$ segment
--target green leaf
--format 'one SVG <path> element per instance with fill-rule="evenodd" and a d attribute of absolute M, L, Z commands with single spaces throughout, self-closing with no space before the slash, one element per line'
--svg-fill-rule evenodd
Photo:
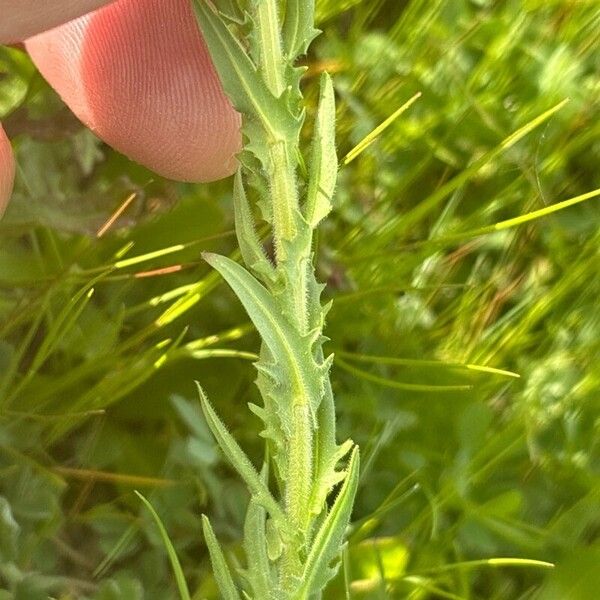
<path fill-rule="evenodd" d="M 232 577 L 228 566 L 222 551 L 213 530 L 209 520 L 206 515 L 202 515 L 202 523 L 203 531 L 207 546 L 209 551 L 214 574 L 223 600 L 241 600 Z"/>
<path fill-rule="evenodd" d="M 241 266 L 228 258 L 219 255 L 204 253 L 203 258 L 221 274 L 239 298 L 268 348 L 277 361 L 275 365 L 265 367 L 262 371 L 273 379 L 281 388 L 281 400 L 287 399 L 286 404 L 279 407 L 285 412 L 282 416 L 282 425 L 290 435 L 292 427 L 292 404 L 308 406 L 311 410 L 313 422 L 323 393 L 323 379 L 330 365 L 317 365 L 312 356 L 306 352 L 307 340 L 300 335 L 283 315 L 281 306 L 266 289 Z"/>
<path fill-rule="evenodd" d="M 204 0 L 193 0 L 198 22 L 225 90 L 237 110 L 249 117 L 258 119 L 273 141 L 287 138 L 296 134 L 295 121 L 287 109 L 284 102 L 274 97 L 244 49 L 209 3 Z"/>
<path fill-rule="evenodd" d="M 151 514 L 158 528 L 169 558 L 175 577 L 179 593 L 181 600 L 191 600 L 190 594 L 185 579 L 182 568 L 173 545 L 163 524 L 160 518 L 148 500 L 140 492 L 136 491 L 134 493 L 138 496 Z"/>
<path fill-rule="evenodd" d="M 252 593 L 255 598 L 270 598 L 275 584 L 272 580 L 271 568 L 267 550 L 266 527 L 266 513 L 263 507 L 251 498 L 247 511 L 244 528 L 244 547 L 248 565 L 247 576 L 251 584 Z"/>
<path fill-rule="evenodd" d="M 313 26 L 315 19 L 315 6 L 313 1 L 299 0 L 288 0 L 286 4 L 286 11 L 285 20 L 283 26 L 283 33 L 284 51 L 289 61 L 292 62 L 301 55 L 306 54 L 308 48 L 313 39 L 321 32 Z"/>
<path fill-rule="evenodd" d="M 313 141 L 306 205 L 306 219 L 313 228 L 317 226 L 320 221 L 328 215 L 332 208 L 332 198 L 337 180 L 338 163 L 335 144 L 335 99 L 332 81 L 327 73 L 323 73 L 321 79 L 320 97 Z"/>
<path fill-rule="evenodd" d="M 29 373 L 36 373 L 53 351 L 60 340 L 75 324 L 94 294 L 94 287 L 91 285 L 86 285 L 75 294 L 64 306 L 54 319 L 29 369 Z"/>
<path fill-rule="evenodd" d="M 7 407 L 11 405 L 17 395 L 32 380 L 48 359 L 57 349 L 64 338 L 76 324 L 82 313 L 88 305 L 94 293 L 94 285 L 104 277 L 104 273 L 91 280 L 74 294 L 69 300 L 63 303 L 62 307 L 54 317 L 49 309 L 44 316 L 50 323 L 42 342 L 39 346 L 25 376 L 13 390 L 10 395 L 0 399 L 0 403 Z"/>
<path fill-rule="evenodd" d="M 256 231 L 254 220 L 246 194 L 243 183 L 241 171 L 239 169 L 235 176 L 234 183 L 233 197 L 234 203 L 235 227 L 237 237 L 243 260 L 249 268 L 260 274 L 264 275 L 271 279 L 274 275 L 272 266 L 265 254 L 261 243 Z"/>
<path fill-rule="evenodd" d="M 325 506 L 326 499 L 333 487 L 343 479 L 344 473 L 337 471 L 338 462 L 353 448 L 353 443 L 349 440 L 340 446 L 336 442 L 335 407 L 331 383 L 328 379 L 325 384 L 325 392 L 317 414 L 318 422 L 318 428 L 315 434 L 315 483 L 312 494 L 311 503 L 311 510 L 314 515 L 319 515 Z M 322 357 L 322 348 L 318 351 Z"/>
<path fill-rule="evenodd" d="M 321 592 L 334 573 L 329 564 L 340 555 L 345 534 L 350 518 L 355 495 L 358 487 L 360 462 L 358 447 L 355 446 L 350 459 L 346 477 L 339 493 L 330 511 L 314 539 L 311 549 L 306 561 L 300 591 L 298 598 L 306 599 L 317 593 Z"/>
<path fill-rule="evenodd" d="M 35 70 L 28 56 L 19 49 L 6 47 L 0 47 L 0 118 L 3 118 L 22 104 L 26 97 L 28 92 L 30 79 L 35 74 Z"/>
<path fill-rule="evenodd" d="M 20 527 L 14 518 L 12 510 L 8 500 L 0 495 L 0 559 L 3 563 L 7 563 L 11 562 L 17 558 L 17 544 L 20 531 Z"/>
<path fill-rule="evenodd" d="M 208 425 L 220 447 L 227 458 L 247 485 L 251 493 L 261 505 L 265 507 L 284 529 L 287 529 L 287 519 L 282 509 L 272 495 L 248 458 L 232 436 L 227 430 L 213 409 L 201 386 L 197 383 L 202 409 Z"/>

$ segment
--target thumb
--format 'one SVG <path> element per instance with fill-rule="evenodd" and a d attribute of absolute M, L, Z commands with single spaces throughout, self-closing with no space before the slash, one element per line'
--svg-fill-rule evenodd
<path fill-rule="evenodd" d="M 10 143 L 1 125 L 0 126 L 0 216 L 2 216 L 8 202 L 12 190 L 15 172 L 15 163 Z"/>
<path fill-rule="evenodd" d="M 134 160 L 169 178 L 190 181 L 209 181 L 230 175 L 236 168 L 235 154 L 241 146 L 240 119 L 224 93 L 199 30 L 189 0 L 120 0 L 97 11 L 28 40 L 25 45 L 42 74 L 79 118 L 107 143 Z"/>
<path fill-rule="evenodd" d="M 96 9 L 112 0 L 51 0 L 43 2 L 39 0 L 0 0 L 0 44 L 19 41 Z"/>

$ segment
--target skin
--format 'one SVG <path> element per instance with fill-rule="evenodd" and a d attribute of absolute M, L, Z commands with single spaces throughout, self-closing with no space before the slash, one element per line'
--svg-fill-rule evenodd
<path fill-rule="evenodd" d="M 11 192 L 15 173 L 15 164 L 10 144 L 0 124 L 0 216 L 3 214 Z"/>
<path fill-rule="evenodd" d="M 31 33 L 44 32 L 25 40 L 25 47 L 42 74 L 81 121 L 114 148 L 165 177 L 186 181 L 210 181 L 225 177 L 236 171 L 235 155 L 241 147 L 240 118 L 225 96 L 197 26 L 189 0 L 81 0 L 0 0 L 0 42 L 21 40 Z M 10 154 L 0 152 L 0 207 L 6 203 Z M 46 31 L 60 21 L 74 16 L 78 18 Z M 91 13 L 86 12 L 102 4 L 106 5 Z M 50 4 L 52 8 L 39 9 L 41 4 Z"/>
<path fill-rule="evenodd" d="M 37 0 L 0 0 L 0 44 L 3 44 L 20 41 L 87 13 L 109 3 L 110 0 L 47 0 L 43 1 Z"/>

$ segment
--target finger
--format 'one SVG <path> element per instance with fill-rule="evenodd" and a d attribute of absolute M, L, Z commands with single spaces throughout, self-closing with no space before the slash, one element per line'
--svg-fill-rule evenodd
<path fill-rule="evenodd" d="M 15 171 L 15 164 L 11 146 L 9 141 L 1 125 L 0 126 L 0 217 L 3 214 L 11 194 L 13 186 Z"/>
<path fill-rule="evenodd" d="M 113 0 L 48 0 L 40 2 L 40 0 L 0 0 L 0 44 L 19 41 L 85 14 Z"/>
<path fill-rule="evenodd" d="M 189 0 L 120 0 L 115 3 L 27 41 L 26 47 L 41 72 L 78 117 L 100 137 L 117 150 L 166 177 L 188 181 L 207 181 L 230 175 L 236 167 L 235 155 L 241 145 L 240 118 L 225 95 L 197 26 Z"/>

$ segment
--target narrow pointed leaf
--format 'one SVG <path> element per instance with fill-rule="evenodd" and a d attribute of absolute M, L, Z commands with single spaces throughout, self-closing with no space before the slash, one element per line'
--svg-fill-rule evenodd
<path fill-rule="evenodd" d="M 159 531 L 168 555 L 174 574 L 181 600 L 190 600 L 191 598 L 183 572 L 182 568 L 173 545 L 163 524 L 160 518 L 149 501 L 139 492 L 135 490 L 135 493 L 145 506 L 153 518 Z"/>
<path fill-rule="evenodd" d="M 261 505 L 263 505 L 284 528 L 287 522 L 285 514 L 264 483 L 248 458 L 232 436 L 227 430 L 215 412 L 199 384 L 198 389 L 201 401 L 201 406 L 208 425 L 221 449 L 232 465 L 248 486 L 251 493 Z"/>
<path fill-rule="evenodd" d="M 282 314 L 281 306 L 259 282 L 240 265 L 223 256 L 207 253 L 203 253 L 204 259 L 222 275 L 241 301 L 272 355 L 277 358 L 277 363 L 283 366 L 286 378 L 281 384 L 290 387 L 290 395 L 295 405 L 309 406 L 314 420 L 322 395 L 322 377 L 315 372 L 307 372 L 312 358 L 302 351 L 306 346 L 305 341 L 290 324 Z M 291 406 L 287 409 L 291 411 Z"/>
<path fill-rule="evenodd" d="M 267 550 L 266 527 L 266 513 L 264 508 L 252 499 L 249 504 L 244 527 L 244 547 L 248 565 L 248 577 L 251 583 L 251 587 L 255 597 L 269 599 L 274 583 L 271 579 L 271 569 Z"/>
<path fill-rule="evenodd" d="M 328 379 L 325 383 L 325 392 L 317 414 L 318 422 L 318 428 L 315 434 L 315 483 L 311 507 L 313 514 L 319 514 L 324 506 L 327 496 L 331 490 L 328 484 L 332 470 L 335 471 L 339 456 L 339 448 L 336 442 L 336 435 L 335 410 L 333 394 L 330 381 Z M 318 352 L 322 355 L 322 349 Z"/>
<path fill-rule="evenodd" d="M 210 3 L 205 0 L 193 0 L 198 22 L 220 77 L 224 89 L 238 111 L 248 116 L 257 118 L 274 140 L 290 132 L 289 127 L 293 120 L 284 103 L 273 96 L 241 44 L 231 32 Z"/>
<path fill-rule="evenodd" d="M 322 73 L 320 98 L 313 141 L 306 206 L 306 219 L 312 227 L 316 227 L 320 221 L 328 215 L 332 207 L 332 198 L 337 180 L 338 164 L 335 143 L 335 101 L 333 85 L 331 79 L 327 73 Z"/>
<path fill-rule="evenodd" d="M 202 526 L 205 539 L 209 552 L 214 575 L 223 600 L 240 600 L 240 596 L 234 582 L 224 556 L 209 520 L 206 515 L 202 515 Z"/>
<path fill-rule="evenodd" d="M 235 226 L 238 242 L 242 255 L 244 261 L 248 267 L 258 272 L 268 274 L 272 272 L 272 267 L 264 252 L 256 231 L 253 217 L 244 188 L 241 171 L 237 171 L 234 181 L 234 187 L 233 196 L 234 204 Z"/>
<path fill-rule="evenodd" d="M 346 477 L 339 493 L 329 513 L 315 537 L 309 554 L 306 560 L 301 589 L 298 598 L 306 599 L 320 592 L 325 586 L 331 575 L 330 563 L 338 557 L 344 540 L 345 532 L 349 522 L 359 479 L 359 449 L 355 447 L 350 460 Z"/>

